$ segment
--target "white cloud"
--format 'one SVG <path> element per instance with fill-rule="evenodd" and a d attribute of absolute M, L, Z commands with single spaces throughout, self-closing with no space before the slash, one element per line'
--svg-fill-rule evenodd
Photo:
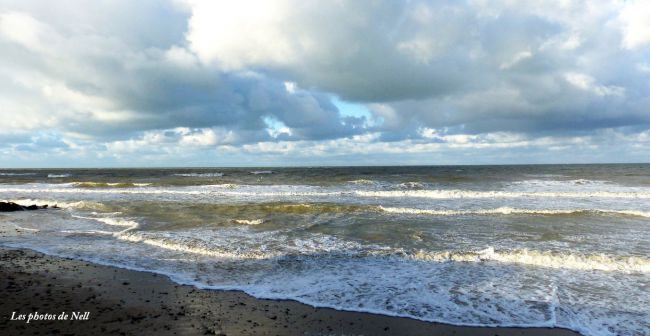
<path fill-rule="evenodd" d="M 201 129 L 194 132 L 190 132 L 187 128 L 183 128 L 178 130 L 181 131 L 181 137 L 179 142 L 181 145 L 198 146 L 211 146 L 215 145 L 219 142 L 219 138 L 215 131 L 211 129 Z"/>
<path fill-rule="evenodd" d="M 9 12 L 7 13 L 0 14 L 0 35 L 5 38 L 15 42 L 24 47 L 35 50 L 43 50 L 45 46 L 44 36 L 48 28 L 43 24 L 35 19 L 27 13 L 17 12 Z"/>
<path fill-rule="evenodd" d="M 256 1 L 252 0 L 232 1 L 198 1 L 189 1 L 193 14 L 189 24 L 189 33 L 187 37 L 191 47 L 204 62 L 216 62 L 222 68 L 228 70 L 237 70 L 245 68 L 249 65 L 271 63 L 282 64 L 291 63 L 299 58 L 300 48 L 308 44 L 289 40 L 283 24 L 288 21 L 292 11 L 299 9 L 286 1 Z"/>
<path fill-rule="evenodd" d="M 617 86 L 609 86 L 597 85 L 594 78 L 588 75 L 579 73 L 575 73 L 571 72 L 565 74 L 565 78 L 569 83 L 578 88 L 585 91 L 589 91 L 594 93 L 599 96 L 606 96 L 610 95 L 617 96 L 623 96 L 625 93 L 625 89 L 621 87 Z"/>
<path fill-rule="evenodd" d="M 650 44 L 650 2 L 643 0 L 631 0 L 626 2 L 620 14 L 619 18 L 622 24 L 623 38 L 622 44 L 624 48 L 633 49 L 640 48 Z"/>
<path fill-rule="evenodd" d="M 284 85 L 287 92 L 291 94 L 295 93 L 297 89 L 297 86 L 295 82 L 284 82 Z"/>

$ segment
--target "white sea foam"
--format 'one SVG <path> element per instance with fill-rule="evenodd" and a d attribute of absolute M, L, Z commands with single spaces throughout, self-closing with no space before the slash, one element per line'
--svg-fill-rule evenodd
<path fill-rule="evenodd" d="M 209 190 L 179 189 L 164 189 L 155 187 L 145 188 L 125 188 L 103 189 L 75 188 L 61 188 L 51 187 L 39 188 L 30 187 L 26 188 L 0 188 L 0 192 L 6 192 L 45 193 L 52 193 L 81 194 L 85 193 L 90 194 L 184 194 L 191 195 L 213 193 L 213 191 Z"/>
<path fill-rule="evenodd" d="M 214 173 L 181 173 L 173 174 L 173 176 L 188 177 L 220 177 L 224 176 L 224 173 L 218 172 Z"/>
<path fill-rule="evenodd" d="M 365 190 L 347 191 L 309 186 L 286 186 L 282 185 L 270 186 L 236 185 L 225 184 L 208 186 L 168 188 L 156 187 L 95 189 L 91 188 L 76 188 L 68 186 L 62 188 L 55 185 L 41 185 L 9 186 L 0 188 L 0 192 L 45 193 L 85 193 L 108 194 L 164 194 L 197 195 L 209 194 L 231 196 L 250 196 L 273 197 L 311 196 L 315 197 L 332 196 L 351 196 L 381 198 L 427 198 L 431 199 L 514 198 L 613 198 L 650 199 L 650 190 L 624 191 L 585 191 L 567 192 L 555 191 L 523 192 L 501 191 L 479 191 L 454 189 L 422 190 L 399 190 L 377 191 Z M 222 190 L 227 188 L 239 190 L 235 191 Z"/>
<path fill-rule="evenodd" d="M 102 254 L 101 246 L 94 252 L 85 251 L 80 254 L 67 252 L 63 255 L 127 268 L 152 271 L 170 276 L 174 281 L 206 288 L 243 290 L 256 297 L 278 299 L 294 299 L 311 305 L 408 317 L 422 320 L 474 326 L 513 326 L 568 327 L 588 335 L 643 334 L 643 314 L 632 310 L 633 320 L 625 319 L 627 315 L 616 313 L 616 307 L 590 307 L 586 310 L 582 297 L 567 296 L 565 288 L 555 282 L 563 277 L 586 276 L 582 281 L 603 281 L 609 272 L 648 274 L 650 262 L 647 258 L 520 250 L 444 251 L 440 252 L 422 251 L 390 258 L 362 258 L 331 258 L 325 252 L 356 251 L 360 249 L 359 244 L 324 235 L 293 241 L 276 232 L 267 236 L 255 236 L 255 231 L 246 228 L 236 231 L 215 232 L 215 238 L 204 239 L 206 230 L 190 232 L 158 232 L 122 232 L 111 234 L 121 242 L 139 244 L 116 257 Z M 284 255 L 274 250 L 243 248 L 237 247 L 257 240 L 274 245 L 282 241 L 301 251 L 306 258 L 292 259 L 278 258 Z M 107 235 L 112 233 L 99 230 L 68 230 L 70 236 Z M 528 271 L 509 272 L 508 264 L 536 266 Z M 626 288 L 615 283 L 595 282 L 594 286 L 604 286 L 608 289 Z M 548 272 L 536 268 L 563 268 L 573 273 Z M 143 255 L 144 264 L 130 261 L 133 255 Z M 234 269 L 242 273 L 224 280 Z M 614 298 L 607 298 L 602 304 L 615 304 Z M 574 273 L 573 271 L 606 271 L 594 273 Z M 233 264 L 219 264 L 214 261 L 237 262 Z M 391 276 L 386 276 L 386 269 L 391 269 Z M 643 291 L 632 289 L 637 296 Z"/>
<path fill-rule="evenodd" d="M 491 247 L 478 251 L 452 251 L 432 252 L 420 251 L 408 256 L 412 259 L 442 262 L 452 261 L 455 262 L 483 262 L 488 261 L 495 262 L 521 264 L 542 267 L 581 270 L 593 270 L 628 273 L 650 273 L 650 259 L 642 257 L 634 256 L 625 257 L 619 256 L 610 256 L 602 254 L 585 255 L 581 254 L 571 254 L 542 251 L 524 250 L 496 251 Z"/>
<path fill-rule="evenodd" d="M 80 219 L 84 219 L 97 221 L 107 225 L 113 226 L 126 227 L 129 229 L 134 229 L 139 227 L 139 223 L 130 219 L 123 218 L 105 217 L 90 217 L 78 215 L 72 215 L 72 217 Z"/>
<path fill-rule="evenodd" d="M 167 250 L 189 253 L 205 256 L 242 260 L 257 259 L 268 259 L 287 256 L 309 256 L 322 254 L 355 255 L 370 255 L 369 251 L 376 253 L 389 253 L 391 248 L 374 245 L 366 245 L 328 235 L 318 234 L 313 234 L 308 237 L 291 237 L 280 231 L 264 231 L 252 230 L 248 226 L 225 228 L 216 232 L 197 229 L 180 232 L 172 231 L 158 231 L 154 232 L 126 230 L 113 234 L 118 239 L 134 243 L 139 243 Z"/>
<path fill-rule="evenodd" d="M 258 225 L 263 223 L 265 221 L 262 219 L 251 219 L 253 220 L 247 219 L 237 219 L 236 218 L 235 223 L 249 225 Z"/>
<path fill-rule="evenodd" d="M 483 198 L 519 198 L 524 197 L 567 198 L 641 198 L 645 199 L 650 198 L 650 191 L 611 192 L 607 191 L 575 192 L 519 192 L 497 191 L 476 191 L 451 189 L 449 190 L 405 190 L 383 191 L 355 191 L 354 194 L 358 196 L 367 197 L 404 198 L 408 197 L 419 198 L 444 199 Z"/>
<path fill-rule="evenodd" d="M 86 181 L 81 182 L 71 182 L 70 185 L 80 187 L 142 187 L 151 185 L 151 183 L 146 183 L 124 182 L 100 182 Z"/>
<path fill-rule="evenodd" d="M 102 188 L 98 189 L 88 188 L 77 188 L 69 187 L 61 188 L 50 186 L 44 186 L 12 187 L 0 188 L 0 192 L 23 193 L 53 193 L 76 194 L 132 194 L 155 195 L 207 195 L 240 196 L 256 196 L 269 197 L 276 196 L 280 197 L 297 196 L 321 196 L 342 195 L 349 194 L 349 192 L 333 191 L 307 191 L 315 189 L 310 186 L 302 186 L 298 187 L 288 186 L 275 186 L 269 187 L 247 186 L 232 184 L 222 184 L 220 185 L 212 185 L 193 187 L 183 187 L 169 188 L 153 187 L 131 188 Z M 224 190 L 225 189 L 240 189 L 236 191 Z"/>
<path fill-rule="evenodd" d="M 47 177 L 50 178 L 64 178 L 72 176 L 70 175 L 72 174 L 67 174 L 67 173 L 65 174 L 48 174 Z"/>
<path fill-rule="evenodd" d="M 19 230 L 33 232 L 40 232 L 40 230 L 38 229 L 29 228 L 18 226 L 20 225 L 14 225 L 18 231 Z"/>
<path fill-rule="evenodd" d="M 120 218 L 102 217 L 104 218 L 93 218 L 93 219 L 108 225 L 125 227 L 132 228 L 137 228 L 140 224 L 132 220 Z"/>
<path fill-rule="evenodd" d="M 30 205 L 34 204 L 39 205 L 44 205 L 46 204 L 50 207 L 56 206 L 60 208 L 77 208 L 100 209 L 104 207 L 103 203 L 88 201 L 64 201 L 58 200 L 36 199 L 12 199 L 7 201 L 23 205 Z"/>
<path fill-rule="evenodd" d="M 234 259 L 268 259 L 276 257 L 278 254 L 260 252 L 254 250 L 246 252 L 236 251 L 232 249 L 222 249 L 217 246 L 211 245 L 201 240 L 184 237 L 168 237 L 139 232 L 122 232 L 115 235 L 118 239 L 134 243 L 140 243 L 168 250 L 195 254 L 219 258 Z"/>
<path fill-rule="evenodd" d="M 29 176 L 36 175 L 36 173 L 16 173 L 4 172 L 0 172 L 0 176 Z"/>
<path fill-rule="evenodd" d="M 74 235 L 113 235 L 116 233 L 114 232 L 99 230 L 62 230 L 61 233 L 64 233 Z"/>
<path fill-rule="evenodd" d="M 460 269 L 446 267 L 438 268 L 418 264 L 377 260 L 376 264 L 354 259 L 339 260 L 335 263 L 314 261 L 300 263 L 299 274 L 279 268 L 268 268 L 271 272 L 260 272 L 260 277 L 253 283 L 237 283 L 218 281 L 225 277 L 217 274 L 211 277 L 196 270 L 216 272 L 221 268 L 209 266 L 192 257 L 188 258 L 171 255 L 160 255 L 157 260 L 171 266 L 142 266 L 138 263 L 122 262 L 118 260 L 94 257 L 88 254 L 72 255 L 72 257 L 90 262 L 140 271 L 147 271 L 168 276 L 175 282 L 209 289 L 242 290 L 255 297 L 271 299 L 292 299 L 314 306 L 406 317 L 420 320 L 471 326 L 540 327 L 563 327 L 579 331 L 584 335 L 601 336 L 646 334 L 643 319 L 647 313 L 636 313 L 631 321 L 625 314 L 635 314 L 615 311 L 610 316 L 608 309 L 590 305 L 588 309 L 571 310 L 572 305 L 581 303 L 580 298 L 567 297 L 564 291 L 559 291 L 553 273 L 542 273 L 549 282 L 547 286 L 531 283 L 532 279 L 523 274 L 521 278 L 507 274 L 502 278 L 488 269 L 486 274 L 476 268 Z M 71 257 L 70 253 L 63 253 L 53 249 L 25 246 L 41 252 L 62 257 Z M 618 285 L 604 283 L 607 289 L 619 288 Z M 386 278 L 386 269 L 391 269 L 391 276 Z M 17 244 L 2 244 L 6 246 L 21 246 Z M 226 268 L 224 272 L 232 272 L 231 268 Z"/>
<path fill-rule="evenodd" d="M 202 188 L 209 188 L 228 189 L 235 189 L 240 187 L 242 185 L 230 183 L 223 183 L 221 184 L 217 184 L 203 185 L 199 187 Z"/>
<path fill-rule="evenodd" d="M 594 209 L 526 209 L 506 207 L 502 207 L 491 209 L 461 210 L 451 210 L 445 209 L 441 210 L 395 207 L 389 207 L 379 206 L 378 208 L 382 211 L 390 213 L 407 214 L 421 214 L 443 216 L 470 215 L 503 215 L 518 214 L 541 215 L 550 215 L 573 214 L 579 213 L 612 214 L 619 214 L 643 217 L 650 217 L 650 212 L 639 211 L 635 210 L 616 210 Z"/>
<path fill-rule="evenodd" d="M 255 171 L 250 171 L 250 173 L 255 175 L 264 174 L 272 174 L 273 172 L 274 171 L 266 170 L 257 170 Z"/>
<path fill-rule="evenodd" d="M 420 189 L 424 188 L 424 185 L 422 183 L 416 182 L 406 182 L 398 184 L 400 185 L 397 186 L 402 189 Z"/>
<path fill-rule="evenodd" d="M 138 223 L 127 219 L 104 217 L 95 218 L 91 217 L 73 216 L 79 218 L 95 220 L 110 225 L 127 227 L 127 229 L 114 234 L 117 239 L 178 251 L 222 258 L 257 259 L 266 259 L 294 253 L 305 255 L 328 253 L 345 253 L 349 255 L 388 256 L 411 259 L 439 262 L 491 262 L 521 264 L 539 267 L 581 270 L 592 270 L 628 273 L 650 273 L 650 259 L 637 256 L 614 256 L 602 254 L 584 254 L 521 249 L 509 250 L 496 250 L 492 247 L 476 251 L 424 251 L 406 252 L 400 248 L 396 249 L 378 245 L 365 246 L 356 242 L 343 240 L 328 235 L 314 235 L 306 239 L 294 239 L 281 234 L 249 232 L 245 231 L 222 231 L 216 236 L 203 231 L 196 232 L 193 236 L 179 235 L 172 232 L 135 232 L 131 230 L 138 227 Z M 284 248 L 271 250 L 259 249 L 255 243 L 264 240 L 263 246 L 281 246 Z M 257 220 L 236 220 L 236 222 L 249 225 L 258 225 Z"/>
<path fill-rule="evenodd" d="M 354 180 L 348 181 L 348 183 L 358 185 L 373 185 L 378 183 L 377 181 L 365 179 L 356 179 L 358 180 Z"/>
<path fill-rule="evenodd" d="M 526 180 L 516 181 L 510 182 L 510 185 L 515 186 L 520 186 L 529 187 L 534 186 L 541 187 L 555 187 L 578 186 L 617 186 L 609 181 L 600 180 L 578 179 L 555 180 L 537 179 L 530 179 Z"/>

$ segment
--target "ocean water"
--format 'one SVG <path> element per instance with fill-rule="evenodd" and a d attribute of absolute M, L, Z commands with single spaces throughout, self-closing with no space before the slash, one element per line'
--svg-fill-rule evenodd
<path fill-rule="evenodd" d="M 0 245 L 26 247 L 51 254 L 169 275 L 175 281 L 205 288 L 242 290 L 257 297 L 292 299 L 316 306 L 408 317 L 429 321 L 476 326 L 541 326 L 570 328 L 586 335 L 650 335 L 650 165 L 451 166 L 433 167 L 266 168 L 0 170 L 0 199 L 26 204 L 56 204 L 62 209 L 0 214 Z"/>

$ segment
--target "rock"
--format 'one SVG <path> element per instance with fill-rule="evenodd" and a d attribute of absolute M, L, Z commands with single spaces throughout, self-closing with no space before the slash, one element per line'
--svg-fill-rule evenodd
<path fill-rule="evenodd" d="M 36 205 L 24 206 L 11 202 L 0 202 L 0 212 L 11 212 L 18 211 L 33 210 L 44 209 L 48 208 L 48 205 L 38 206 Z"/>
<path fill-rule="evenodd" d="M 24 210 L 23 207 L 15 203 L 9 202 L 0 202 L 0 211 L 3 212 L 21 211 Z"/>

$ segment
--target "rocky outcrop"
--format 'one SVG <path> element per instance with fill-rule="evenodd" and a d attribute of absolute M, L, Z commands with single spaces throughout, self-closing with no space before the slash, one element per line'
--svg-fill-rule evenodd
<path fill-rule="evenodd" d="M 0 202 L 0 212 L 5 212 L 24 211 L 29 210 L 48 209 L 48 204 L 40 206 L 36 205 L 23 206 L 19 204 L 11 202 Z M 58 207 L 55 204 L 54 208 Z"/>

